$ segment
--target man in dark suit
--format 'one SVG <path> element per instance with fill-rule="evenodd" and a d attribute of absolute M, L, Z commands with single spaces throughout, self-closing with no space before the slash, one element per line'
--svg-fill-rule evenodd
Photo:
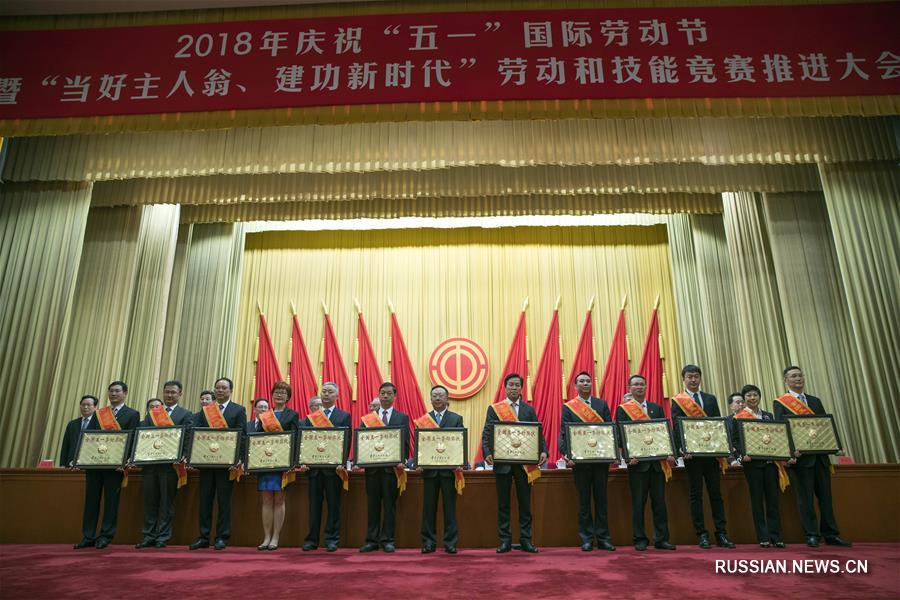
<path fill-rule="evenodd" d="M 224 550 L 230 537 L 231 517 L 231 505 L 233 490 L 233 482 L 230 478 L 230 468 L 208 468 L 200 470 L 199 511 L 199 538 L 188 548 L 194 550 L 209 547 L 212 522 L 213 503 L 217 500 L 218 510 L 216 526 L 215 550 Z M 220 378 L 215 382 L 214 391 L 216 401 L 229 429 L 244 430 L 247 422 L 246 411 L 244 407 L 231 401 L 233 382 L 227 378 Z M 194 426 L 204 428 L 209 427 L 205 414 L 202 410 L 195 414 Z"/>
<path fill-rule="evenodd" d="M 663 550 L 675 550 L 676 546 L 668 542 L 669 536 L 665 498 L 665 477 L 659 460 L 642 461 L 632 458 L 628 464 L 628 474 L 632 505 L 632 520 L 634 547 L 637 551 L 647 550 L 648 540 L 645 530 L 644 515 L 648 492 L 651 500 L 654 534 L 654 547 Z M 665 415 L 662 407 L 646 400 L 646 379 L 641 375 L 632 375 L 629 379 L 629 392 L 624 402 L 634 401 L 650 419 L 664 419 Z M 628 421 L 632 420 L 625 408 L 621 404 L 616 410 L 616 421 Z M 674 457 L 670 456 L 666 458 L 670 464 L 674 464 Z"/>
<path fill-rule="evenodd" d="M 587 463 L 577 464 L 566 457 L 566 463 L 572 470 L 579 501 L 578 524 L 583 551 L 592 551 L 595 539 L 599 549 L 614 551 L 616 547 L 611 544 L 608 526 L 607 495 L 607 486 L 609 463 Z M 578 395 L 577 400 L 584 403 L 606 423 L 612 420 L 607 401 L 591 396 L 592 386 L 592 376 L 586 372 L 580 372 L 575 379 L 575 385 Z M 569 444 L 567 423 L 580 423 L 584 422 L 572 409 L 564 404 L 562 408 L 562 415 L 558 449 L 563 456 L 568 456 Z"/>
<path fill-rule="evenodd" d="M 497 549 L 497 554 L 511 551 L 510 513 L 511 503 L 510 489 L 514 480 L 519 516 L 520 546 L 522 551 L 533 553 L 539 552 L 532 542 L 531 488 L 525 467 L 518 464 L 500 463 L 494 464 L 492 454 L 493 432 L 494 425 L 502 420 L 492 407 L 488 407 L 482 437 L 482 445 L 486 463 L 494 465 L 494 469 L 498 506 L 498 532 L 500 543 Z M 506 396 L 505 402 L 510 406 L 520 422 L 539 422 L 534 409 L 522 400 L 523 377 L 515 373 L 511 373 L 503 380 Z M 546 442 L 541 434 L 539 442 L 540 446 L 539 466 L 543 466 L 547 460 Z"/>
<path fill-rule="evenodd" d="M 423 512 L 421 529 L 422 553 L 433 553 L 436 548 L 436 528 L 438 496 L 442 499 L 444 526 L 443 545 L 446 552 L 450 554 L 457 554 L 458 528 L 456 516 L 456 502 L 455 475 L 454 471 L 445 469 L 423 469 Z M 440 428 L 464 428 L 463 417 L 449 410 L 449 393 L 446 387 L 438 385 L 431 389 L 431 402 L 434 409 L 428 413 Z"/>
<path fill-rule="evenodd" d="M 90 395 L 84 395 L 80 401 L 80 410 L 81 416 L 70 421 L 67 425 L 65 431 L 60 454 L 59 467 L 69 467 L 75 460 L 81 431 L 87 428 L 96 409 L 99 400 L 94 396 Z"/>
<path fill-rule="evenodd" d="M 172 535 L 172 523 L 174 518 L 178 479 L 178 474 L 171 464 L 156 464 L 142 466 L 143 484 L 144 521 L 142 532 L 142 539 L 135 547 L 139 549 L 151 547 L 165 548 Z M 193 414 L 179 405 L 183 389 L 181 381 L 171 380 L 164 383 L 163 396 L 165 409 L 174 426 L 186 427 L 183 436 L 189 436 L 189 430 L 193 424 Z M 142 427 L 154 427 L 154 422 L 148 412 L 141 424 Z"/>
<path fill-rule="evenodd" d="M 340 540 L 340 521 L 342 480 L 338 473 L 346 468 L 342 465 L 337 468 L 309 468 L 309 530 L 302 547 L 304 551 L 316 550 L 319 543 L 323 502 L 327 503 L 328 508 L 325 526 L 324 538 L 327 552 L 337 551 Z M 322 385 L 319 399 L 320 408 L 325 416 L 329 419 L 334 427 L 344 427 L 348 429 L 346 443 L 349 448 L 352 431 L 351 414 L 336 407 L 339 391 L 338 385 L 333 382 L 327 382 Z M 302 422 L 301 427 L 314 427 L 308 417 Z M 301 465 L 301 470 L 305 470 L 305 465 Z M 311 409 L 314 404 L 310 401 Z"/>
<path fill-rule="evenodd" d="M 830 463 L 828 455 L 802 455 L 798 451 L 796 464 L 788 465 L 787 470 L 791 483 L 794 487 L 799 511 L 806 538 L 806 542 L 809 547 L 818 547 L 820 537 L 824 537 L 825 544 L 849 547 L 850 543 L 840 538 L 839 531 L 833 511 L 830 476 Z M 783 370 L 784 381 L 791 396 L 817 414 L 822 415 L 827 413 L 820 399 L 804 393 L 805 385 L 805 377 L 799 366 L 790 366 Z M 782 420 L 795 413 L 788 409 L 785 404 L 777 400 L 774 404 L 774 415 L 776 420 Z M 817 524 L 813 498 L 814 494 L 818 500 L 821 523 L 821 530 Z"/>
<path fill-rule="evenodd" d="M 724 505 L 720 489 L 720 471 L 718 459 L 714 457 L 694 457 L 689 454 L 684 454 L 684 461 L 689 481 L 689 496 L 691 516 L 700 549 L 707 549 L 711 548 L 708 532 L 705 526 L 703 506 L 703 487 L 705 482 L 715 526 L 716 546 L 726 548 L 736 547 L 727 537 Z M 716 397 L 700 390 L 702 373 L 699 367 L 691 363 L 682 368 L 682 376 L 686 394 L 690 399 L 683 402 L 693 402 L 709 417 L 717 417 L 721 415 Z M 671 410 L 676 444 L 680 444 L 680 417 L 689 417 L 676 399 L 671 399 Z"/>
<path fill-rule="evenodd" d="M 123 475 L 122 469 L 90 469 L 86 473 L 84 510 L 83 514 L 82 541 L 75 545 L 75 550 L 91 546 L 101 549 L 109 545 L 116 531 L 120 492 Z M 134 430 L 139 424 L 140 419 L 139 412 L 125 405 L 128 390 L 127 383 L 120 381 L 113 381 L 108 387 L 108 397 L 114 416 L 122 431 Z M 85 429 L 89 431 L 102 429 L 95 413 Z M 101 496 L 103 500 L 103 518 L 99 535 L 95 535 L 99 516 Z"/>
<path fill-rule="evenodd" d="M 384 552 L 391 553 L 395 551 L 395 535 L 396 505 L 398 496 L 397 477 L 393 467 L 365 468 L 365 475 L 367 502 L 368 524 L 365 544 L 360 548 L 360 552 L 369 552 L 377 550 L 380 546 Z M 393 383 L 384 382 L 379 389 L 379 396 L 381 407 L 379 415 L 384 425 L 390 427 L 399 426 L 405 428 L 401 434 L 401 461 L 397 466 L 404 469 L 409 456 L 409 416 L 393 408 L 397 390 Z"/>

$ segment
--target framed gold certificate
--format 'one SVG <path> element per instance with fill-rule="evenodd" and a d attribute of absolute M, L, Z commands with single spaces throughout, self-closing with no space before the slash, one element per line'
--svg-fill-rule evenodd
<path fill-rule="evenodd" d="M 541 423 L 531 422 L 496 422 L 493 427 L 493 435 L 492 454 L 494 463 L 531 464 L 537 465 L 540 461 L 542 427 Z"/>
<path fill-rule="evenodd" d="M 79 440 L 74 466 L 81 469 L 114 469 L 123 467 L 127 460 L 129 451 L 132 431 L 115 431 L 89 430 L 82 431 Z"/>
<path fill-rule="evenodd" d="M 627 460 L 636 459 L 640 461 L 660 460 L 674 455 L 670 425 L 667 419 L 653 419 L 638 421 L 618 421 L 623 441 L 623 458 Z"/>
<path fill-rule="evenodd" d="M 325 428 L 300 428 L 296 464 L 311 467 L 336 467 L 345 465 L 347 458 L 347 450 L 349 446 L 349 429 L 345 427 L 329 427 Z"/>
<path fill-rule="evenodd" d="M 842 445 L 834 421 L 833 415 L 828 414 L 824 415 L 808 415 L 786 416 L 794 449 L 804 454 L 836 454 L 842 450 Z"/>
<path fill-rule="evenodd" d="M 451 469 L 462 468 L 466 466 L 467 428 L 435 428 L 425 429 L 417 428 L 415 432 L 416 436 L 415 446 L 416 452 L 415 462 L 418 467 L 426 469 Z"/>
<path fill-rule="evenodd" d="M 192 440 L 188 457 L 188 464 L 195 468 L 226 468 L 235 465 L 238 461 L 241 431 L 236 429 L 198 428 L 191 429 Z"/>
<path fill-rule="evenodd" d="M 566 423 L 568 446 L 568 452 L 567 457 L 575 463 L 610 463 L 618 461 L 619 456 L 615 422 L 603 422 L 601 423 Z"/>
<path fill-rule="evenodd" d="M 791 441 L 788 423 L 784 421 L 765 421 L 759 420 L 737 419 L 740 442 L 741 455 L 746 455 L 752 459 L 775 460 L 788 460 L 792 458 L 794 449 Z"/>
<path fill-rule="evenodd" d="M 726 419 L 721 417 L 702 417 L 698 418 L 680 417 L 679 422 L 680 446 L 686 454 L 702 457 L 728 457 L 731 453 L 731 438 Z"/>
<path fill-rule="evenodd" d="M 160 464 L 171 464 L 181 460 L 184 440 L 184 427 L 179 426 L 171 427 L 153 427 L 139 428 L 135 430 L 135 437 L 130 462 L 137 465 Z"/>
<path fill-rule="evenodd" d="M 254 473 L 291 470 L 295 465 L 294 459 L 295 457 L 294 448 L 296 436 L 294 431 L 284 431 L 282 432 L 264 432 L 247 434 L 247 440 L 244 458 L 244 467 L 247 472 Z"/>
<path fill-rule="evenodd" d="M 402 436 L 407 434 L 407 427 L 374 427 L 372 428 L 362 428 L 354 430 L 355 440 L 355 455 L 354 464 L 361 467 L 376 467 L 395 466 L 406 461 L 406 457 L 402 453 Z"/>

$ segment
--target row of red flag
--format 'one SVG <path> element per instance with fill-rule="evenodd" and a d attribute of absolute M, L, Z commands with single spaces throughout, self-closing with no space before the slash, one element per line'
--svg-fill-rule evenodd
<path fill-rule="evenodd" d="M 628 388 L 629 368 L 624 305 L 619 314 L 603 376 L 597 393 L 593 339 L 592 310 L 587 312 L 564 392 L 561 385 L 562 371 L 558 311 L 554 311 L 530 394 L 523 388 L 523 397 L 534 406 L 547 440 L 549 460 L 554 463 L 559 457 L 558 439 L 561 423 L 561 407 L 564 401 L 577 397 L 574 381 L 579 372 L 588 372 L 592 379 L 592 395 L 607 400 L 613 416 Z M 369 401 L 377 397 L 382 377 L 361 311 L 358 316 L 356 380 L 356 401 L 352 401 L 352 388 L 329 315 L 325 314 L 322 380 L 335 382 L 339 387 L 338 407 L 350 413 L 354 424 L 368 411 Z M 415 419 L 428 410 L 405 344 L 396 315 L 391 313 L 391 377 L 397 388 L 395 407 Z M 308 412 L 307 400 L 318 394 L 319 382 L 316 378 L 296 313 L 293 317 L 290 370 L 292 394 L 288 407 L 298 412 L 303 419 Z M 647 379 L 646 399 L 662 406 L 667 418 L 671 418 L 669 405 L 663 392 L 663 364 L 660 350 L 658 310 L 654 307 L 638 372 Z M 271 398 L 272 386 L 282 378 L 264 314 L 260 313 L 258 357 L 254 398 Z M 492 403 L 505 399 L 504 378 L 511 373 L 518 373 L 528 382 L 525 313 L 522 309 Z M 480 446 L 474 462 L 482 461 Z"/>

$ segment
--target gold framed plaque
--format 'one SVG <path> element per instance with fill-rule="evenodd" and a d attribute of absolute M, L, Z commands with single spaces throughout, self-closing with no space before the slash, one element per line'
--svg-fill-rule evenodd
<path fill-rule="evenodd" d="M 839 435 L 835 426 L 833 415 L 828 414 L 824 415 L 806 415 L 786 416 L 794 449 L 804 454 L 836 454 L 843 450 Z"/>
<path fill-rule="evenodd" d="M 123 467 L 127 461 L 132 431 L 115 431 L 89 430 L 82 431 L 79 440 L 74 466 L 81 469 L 115 469 Z"/>
<path fill-rule="evenodd" d="M 257 473 L 277 471 L 287 471 L 293 469 L 295 465 L 295 455 L 294 450 L 296 435 L 294 431 L 283 431 L 281 432 L 270 432 L 248 433 L 244 459 L 244 469 L 250 473 Z"/>
<path fill-rule="evenodd" d="M 240 441 L 241 431 L 237 429 L 195 428 L 192 431 L 192 441 L 188 458 L 188 465 L 195 468 L 227 468 L 237 464 L 240 447 Z"/>
<path fill-rule="evenodd" d="M 568 458 L 576 463 L 610 463 L 619 461 L 619 455 L 615 422 L 603 422 L 601 423 L 566 423 L 568 446 Z"/>
<path fill-rule="evenodd" d="M 467 428 L 431 428 L 425 429 L 417 428 L 415 432 L 416 436 L 415 444 L 416 452 L 415 462 L 417 467 L 428 469 L 449 469 L 464 468 L 466 464 Z"/>
<path fill-rule="evenodd" d="M 774 460 L 788 460 L 792 458 L 794 450 L 790 435 L 788 423 L 784 421 L 768 421 L 745 419 L 737 419 L 740 442 L 741 455 L 746 455 L 753 459 Z"/>
<path fill-rule="evenodd" d="M 139 428 L 135 430 L 135 437 L 130 462 L 137 465 L 160 464 L 170 464 L 180 461 L 182 456 L 184 437 L 184 426 L 173 426 L 171 427 L 151 427 Z"/>
<path fill-rule="evenodd" d="M 406 457 L 402 456 L 402 436 L 407 434 L 407 427 L 374 427 L 354 429 L 355 441 L 354 447 L 355 451 L 354 465 L 362 467 L 379 467 L 394 466 L 406 462 Z"/>
<path fill-rule="evenodd" d="M 316 428 L 300 428 L 296 464 L 311 467 L 336 467 L 345 465 L 347 457 L 347 450 L 349 446 L 349 429 L 345 427 L 332 427 Z"/>
<path fill-rule="evenodd" d="M 667 419 L 651 419 L 639 421 L 619 421 L 623 442 L 622 450 L 624 459 L 628 460 L 635 459 L 642 461 L 657 460 L 664 459 L 674 454 L 670 424 Z"/>
<path fill-rule="evenodd" d="M 493 425 L 493 434 L 492 455 L 494 463 L 531 464 L 537 465 L 540 461 L 542 428 L 542 423 L 532 422 L 498 422 Z"/>
<path fill-rule="evenodd" d="M 680 443 L 685 454 L 701 457 L 728 457 L 731 453 L 731 438 L 726 419 L 722 417 L 703 417 L 697 418 L 681 417 L 678 419 Z"/>

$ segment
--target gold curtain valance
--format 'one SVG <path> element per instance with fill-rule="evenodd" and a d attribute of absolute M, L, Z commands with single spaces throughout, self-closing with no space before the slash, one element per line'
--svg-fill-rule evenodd
<path fill-rule="evenodd" d="M 739 164 L 780 164 L 900 159 L 893 118 L 758 118 L 603 119 L 570 119 L 526 121 L 369 123 L 352 125 L 243 128 L 223 130 L 20 138 L 12 140 L 3 178 L 10 180 L 100 180 L 222 174 L 323 173 L 420 170 L 487 165 L 512 167 L 542 165 L 629 165 L 662 163 Z"/>

